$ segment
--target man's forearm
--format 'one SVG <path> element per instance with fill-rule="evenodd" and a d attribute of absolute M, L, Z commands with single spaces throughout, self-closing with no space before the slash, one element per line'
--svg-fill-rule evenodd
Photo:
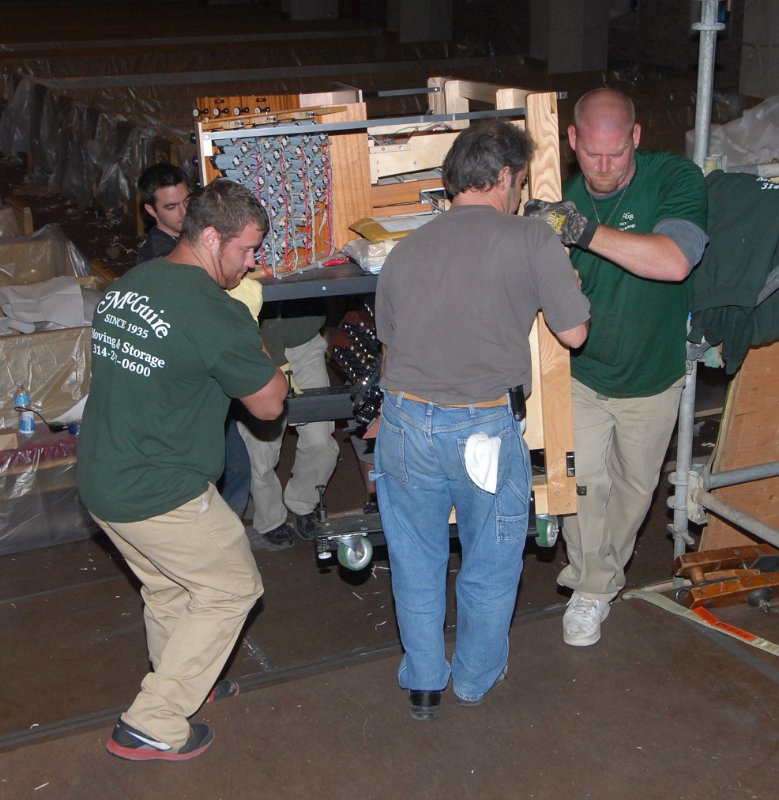
<path fill-rule="evenodd" d="M 654 280 L 677 282 L 684 280 L 691 270 L 691 266 L 676 243 L 670 237 L 657 233 L 643 234 L 617 230 L 605 225 L 599 225 L 587 249 L 592 252 L 615 263 L 635 275 Z"/>

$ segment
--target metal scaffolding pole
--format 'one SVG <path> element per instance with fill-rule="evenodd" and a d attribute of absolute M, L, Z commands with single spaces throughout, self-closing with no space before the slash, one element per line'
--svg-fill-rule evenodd
<path fill-rule="evenodd" d="M 755 517 L 727 503 L 721 501 L 713 495 L 703 490 L 692 490 L 692 500 L 705 508 L 710 510 L 718 516 L 751 533 L 775 547 L 779 547 L 779 531 L 767 525 Z"/>
<path fill-rule="evenodd" d="M 693 544 L 688 529 L 687 509 L 688 475 L 692 461 L 693 427 L 697 370 L 697 360 L 689 359 L 687 363 L 687 375 L 680 403 L 677 437 L 677 457 L 676 471 L 671 479 L 675 486 L 674 496 L 669 502 L 674 511 L 672 531 L 674 543 L 674 558 L 684 553 L 687 545 Z M 703 169 L 707 152 L 710 127 L 714 65 L 717 32 L 725 27 L 717 21 L 718 0 L 702 0 L 701 23 L 694 23 L 692 29 L 700 32 L 698 83 L 696 99 L 696 116 L 693 161 Z"/>
<path fill-rule="evenodd" d="M 717 21 L 718 0 L 702 0 L 701 22 L 692 24 L 692 29 L 700 32 L 698 76 L 696 103 L 696 116 L 693 161 L 702 168 L 707 154 L 710 126 L 717 31 L 723 30 L 725 26 Z"/>

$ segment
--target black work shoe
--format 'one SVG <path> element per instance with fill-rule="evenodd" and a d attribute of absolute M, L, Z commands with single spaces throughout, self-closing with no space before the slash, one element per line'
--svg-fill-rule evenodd
<path fill-rule="evenodd" d="M 437 718 L 442 694 L 442 691 L 425 691 L 409 690 L 410 715 L 413 719 L 421 721 L 430 721 Z"/>
<path fill-rule="evenodd" d="M 316 510 L 304 515 L 294 514 L 296 532 L 301 539 L 305 541 L 311 541 L 316 538 L 318 526 L 318 518 Z"/>
<path fill-rule="evenodd" d="M 252 526 L 247 526 L 246 531 L 250 544 L 251 550 L 267 550 L 272 551 L 286 549 L 290 548 L 294 546 L 294 541 L 290 527 L 286 524 L 282 524 L 271 530 L 261 534 L 256 531 Z"/>
<path fill-rule="evenodd" d="M 496 679 L 490 689 L 478 698 L 471 700 L 467 700 L 460 697 L 455 693 L 455 702 L 460 705 L 470 707 L 481 705 L 486 700 L 487 696 L 495 687 L 506 679 L 508 670 L 508 665 L 506 665 Z"/>
<path fill-rule="evenodd" d="M 240 687 L 238 683 L 229 679 L 222 679 L 217 681 L 205 700 L 206 703 L 209 703 L 236 696 L 240 693 Z"/>
<path fill-rule="evenodd" d="M 201 754 L 210 746 L 214 737 L 212 729 L 205 722 L 191 725 L 189 738 L 181 747 L 175 748 L 148 735 L 124 722 L 120 717 L 106 745 L 106 750 L 116 757 L 132 761 L 160 760 L 179 761 L 191 759 Z"/>

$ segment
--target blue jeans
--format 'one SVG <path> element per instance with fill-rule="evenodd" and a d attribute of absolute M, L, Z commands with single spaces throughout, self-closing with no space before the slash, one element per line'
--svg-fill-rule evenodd
<path fill-rule="evenodd" d="M 374 478 L 390 560 L 393 593 L 404 653 L 397 678 L 402 689 L 435 691 L 446 688 L 451 674 L 455 695 L 466 700 L 476 700 L 491 689 L 508 660 L 508 633 L 516 600 L 528 523 L 531 475 L 529 451 L 509 408 L 455 408 L 422 403 L 385 393 L 381 423 L 376 445 Z M 479 488 L 466 473 L 464 458 L 466 439 L 477 431 L 501 438 L 496 494 Z M 462 552 L 462 565 L 456 581 L 457 613 L 457 641 L 450 668 L 445 655 L 444 629 L 446 606 L 446 580 L 449 556 L 449 516 L 454 504 Z"/>
<path fill-rule="evenodd" d="M 251 483 L 251 465 L 249 455 L 245 444 L 238 430 L 236 419 L 230 416 L 227 423 L 226 436 L 225 470 L 222 477 L 220 493 L 223 499 L 235 514 L 241 519 L 248 503 Z"/>

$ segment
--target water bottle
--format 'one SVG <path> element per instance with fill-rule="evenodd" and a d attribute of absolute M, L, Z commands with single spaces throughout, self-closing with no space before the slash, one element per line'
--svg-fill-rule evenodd
<path fill-rule="evenodd" d="M 30 397 L 24 385 L 19 384 L 16 389 L 14 400 L 14 405 L 17 409 L 21 407 L 26 410 L 19 410 L 19 433 L 27 435 L 34 433 L 34 415 L 30 409 Z"/>

